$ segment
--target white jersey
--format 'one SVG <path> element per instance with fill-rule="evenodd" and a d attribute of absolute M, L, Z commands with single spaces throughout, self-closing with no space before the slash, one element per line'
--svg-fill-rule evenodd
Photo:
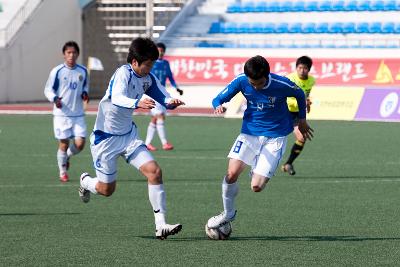
<path fill-rule="evenodd" d="M 95 144 L 110 136 L 117 135 L 124 135 L 130 133 L 133 127 L 132 116 L 133 112 L 144 93 L 147 94 L 158 102 L 165 106 L 171 99 L 170 95 L 161 84 L 157 78 L 151 73 L 147 76 L 141 77 L 135 73 L 130 64 L 125 64 L 117 69 L 110 81 L 105 95 L 100 102 L 97 116 L 94 128 L 94 133 L 96 137 Z"/>
<path fill-rule="evenodd" d="M 55 96 L 62 98 L 62 108 L 57 108 L 54 104 L 53 113 L 56 116 L 69 116 L 67 117 L 84 116 L 84 111 L 82 98 L 81 96 L 83 92 L 88 92 L 88 77 L 87 70 L 84 66 L 77 64 L 72 68 L 69 67 L 64 64 L 60 64 L 54 68 L 51 71 L 44 90 L 44 94 L 50 102 L 54 102 Z"/>

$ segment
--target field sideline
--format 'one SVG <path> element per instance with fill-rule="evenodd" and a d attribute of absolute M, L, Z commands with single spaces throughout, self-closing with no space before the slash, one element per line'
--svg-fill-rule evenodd
<path fill-rule="evenodd" d="M 297 175 L 291 178 L 279 171 L 263 193 L 251 193 L 247 170 L 240 179 L 240 191 L 237 202 L 238 214 L 231 239 L 226 241 L 208 241 L 203 229 L 207 219 L 222 210 L 220 183 L 227 165 L 226 155 L 240 128 L 241 120 L 207 117 L 179 117 L 171 116 L 167 118 L 167 133 L 176 149 L 172 151 L 157 151 L 153 153 L 162 167 L 167 194 L 168 221 L 183 223 L 183 232 L 164 241 L 155 240 L 152 210 L 148 200 L 146 182 L 138 172 L 120 160 L 117 191 L 109 198 L 96 196 L 86 205 L 80 202 L 77 191 L 79 174 L 84 171 L 93 172 L 89 148 L 71 160 L 70 183 L 62 184 L 57 180 L 56 142 L 52 136 L 52 115 L 0 115 L 0 233 L 0 266 L 63 266 L 67 265 L 108 266 L 154 266 L 158 265 L 179 266 L 214 266 L 218 265 L 239 266 L 267 265 L 290 266 L 398 266 L 400 259 L 400 174 L 399 139 L 400 125 L 396 123 L 366 122 L 311 121 L 316 137 L 305 148 L 304 152 L 295 164 Z M 149 116 L 136 116 L 135 120 L 144 139 Z M 88 130 L 92 129 L 95 117 L 88 115 Z M 161 147 L 158 141 L 153 144 Z"/>

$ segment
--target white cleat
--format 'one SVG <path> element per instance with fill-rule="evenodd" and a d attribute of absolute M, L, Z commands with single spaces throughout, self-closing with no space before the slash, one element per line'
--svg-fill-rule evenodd
<path fill-rule="evenodd" d="M 211 229 L 215 229 L 220 227 L 228 223 L 233 221 L 235 219 L 237 211 L 235 209 L 234 215 L 229 218 L 227 217 L 224 211 L 217 215 L 210 218 L 207 223 L 207 227 Z"/>
<path fill-rule="evenodd" d="M 79 188 L 79 195 L 81 199 L 84 203 L 88 203 L 90 200 L 90 191 L 82 187 L 82 181 L 87 177 L 91 178 L 89 174 L 85 172 L 86 173 L 82 173 L 80 177 L 80 184 L 81 184 Z"/>
<path fill-rule="evenodd" d="M 156 238 L 159 239 L 163 240 L 167 238 L 170 235 L 174 235 L 181 231 L 182 229 L 182 225 L 180 224 L 169 225 L 171 224 L 166 224 L 157 229 L 156 230 Z"/>

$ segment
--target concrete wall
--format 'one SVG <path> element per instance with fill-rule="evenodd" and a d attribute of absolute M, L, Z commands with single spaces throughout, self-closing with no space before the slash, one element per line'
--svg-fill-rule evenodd
<path fill-rule="evenodd" d="M 81 10 L 77 1 L 65 0 L 45 0 L 26 22 L 17 34 L 14 39 L 6 48 L 0 49 L 0 103 L 34 101 L 41 101 L 45 100 L 43 92 L 45 83 L 48 77 L 50 70 L 55 66 L 63 62 L 62 52 L 61 50 L 64 43 L 69 40 L 74 40 L 81 45 L 82 26 L 81 15 Z"/>

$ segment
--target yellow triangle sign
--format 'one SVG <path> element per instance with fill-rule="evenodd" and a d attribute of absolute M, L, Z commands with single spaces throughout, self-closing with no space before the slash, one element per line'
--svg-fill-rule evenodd
<path fill-rule="evenodd" d="M 382 60 L 379 67 L 375 77 L 375 80 L 373 80 L 373 83 L 392 83 L 394 82 L 393 77 L 391 71 L 387 65 L 385 64 L 383 60 Z"/>

